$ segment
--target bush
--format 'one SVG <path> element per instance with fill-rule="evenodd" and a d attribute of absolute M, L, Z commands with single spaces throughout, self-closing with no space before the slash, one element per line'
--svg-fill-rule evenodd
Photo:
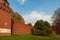
<path fill-rule="evenodd" d="M 39 30 L 35 30 L 33 33 L 33 35 L 43 36 L 47 36 L 49 34 L 45 31 Z"/>
<path fill-rule="evenodd" d="M 50 34 L 51 32 L 50 24 L 46 21 L 40 20 L 36 22 L 34 26 L 33 33 L 35 35 L 42 36 L 46 36 Z"/>

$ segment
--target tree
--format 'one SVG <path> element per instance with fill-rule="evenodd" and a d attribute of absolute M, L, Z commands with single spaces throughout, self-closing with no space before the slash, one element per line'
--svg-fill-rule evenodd
<path fill-rule="evenodd" d="M 50 34 L 51 29 L 50 31 L 50 25 L 47 21 L 39 20 L 35 23 L 34 27 L 35 29 L 34 28 L 34 33 L 32 34 L 44 36 Z"/>
<path fill-rule="evenodd" d="M 46 21 L 45 20 L 44 24 L 46 32 L 49 34 L 51 33 L 51 29 L 50 24 Z"/>
<path fill-rule="evenodd" d="M 52 18 L 53 18 L 53 22 L 52 29 L 54 29 L 54 31 L 58 34 L 60 34 L 60 30 L 59 32 L 60 28 L 60 8 L 57 10 L 56 10 Z"/>
<path fill-rule="evenodd" d="M 32 24 L 30 23 L 27 24 L 32 27 Z"/>
<path fill-rule="evenodd" d="M 44 24 L 43 20 L 40 20 L 36 22 L 34 26 L 35 27 L 38 29 L 41 29 L 42 31 L 42 26 L 43 28 Z"/>
<path fill-rule="evenodd" d="M 13 18 L 21 22 L 25 22 L 23 18 L 19 13 L 16 12 L 12 14 Z"/>
<path fill-rule="evenodd" d="M 56 10 L 52 18 L 56 20 L 58 20 L 56 19 L 60 20 L 60 8 L 57 10 Z"/>

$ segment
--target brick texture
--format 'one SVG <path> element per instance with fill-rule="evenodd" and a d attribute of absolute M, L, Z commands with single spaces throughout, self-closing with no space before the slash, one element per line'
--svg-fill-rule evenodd
<path fill-rule="evenodd" d="M 31 34 L 31 27 L 30 26 L 18 21 L 14 19 L 13 18 L 14 23 L 13 24 L 13 31 L 12 29 L 13 34 Z"/>
<path fill-rule="evenodd" d="M 9 6 L 8 2 L 4 1 L 5 0 L 0 0 L 0 36 L 9 36 L 13 34 L 13 35 L 18 34 L 31 34 L 31 27 L 30 26 L 16 20 L 12 18 L 12 13 L 15 13 L 13 11 Z M 5 32 L 1 29 L 4 29 L 6 31 L 5 29 L 11 29 L 11 33 L 3 33 Z M 2 30 L 2 31 L 1 32 L 1 30 Z"/>

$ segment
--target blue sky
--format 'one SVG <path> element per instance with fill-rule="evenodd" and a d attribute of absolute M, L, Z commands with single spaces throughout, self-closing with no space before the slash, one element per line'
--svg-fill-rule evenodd
<path fill-rule="evenodd" d="M 50 22 L 51 18 L 52 14 L 53 16 L 54 11 L 58 9 L 59 7 L 60 9 L 60 0 L 8 0 L 9 4 L 10 2 L 10 7 L 16 12 L 18 12 L 22 15 L 25 20 L 25 21 L 33 23 L 38 20 L 41 19 L 46 20 Z M 30 20 L 29 21 L 29 19 L 30 19 Z"/>

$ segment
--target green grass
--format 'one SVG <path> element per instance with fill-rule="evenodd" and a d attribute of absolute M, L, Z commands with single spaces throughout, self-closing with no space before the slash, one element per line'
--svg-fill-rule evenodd
<path fill-rule="evenodd" d="M 7 36 L 0 36 L 0 40 L 60 40 L 60 37 L 56 37 L 46 36 L 39 36 L 29 35 L 25 34 L 27 35 L 19 35 Z"/>

